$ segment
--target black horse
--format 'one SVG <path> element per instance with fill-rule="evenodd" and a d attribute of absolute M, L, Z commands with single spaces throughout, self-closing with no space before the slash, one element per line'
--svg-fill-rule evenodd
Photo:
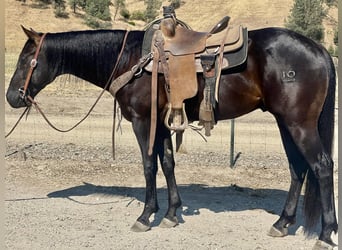
<path fill-rule="evenodd" d="M 241 72 L 222 71 L 219 90 L 219 100 L 215 112 L 217 120 L 231 119 L 260 108 L 273 114 L 279 127 L 284 147 L 288 158 L 291 177 L 291 184 L 282 214 L 269 231 L 271 236 L 284 236 L 288 234 L 288 226 L 295 223 L 297 205 L 303 184 L 306 178 L 306 186 L 304 210 L 306 229 L 310 231 L 321 217 L 322 227 L 318 242 L 334 245 L 331 239 L 331 232 L 337 232 L 338 226 L 335 212 L 334 197 L 332 147 L 334 124 L 335 87 L 336 83 L 334 66 L 329 55 L 325 49 L 308 38 L 288 30 L 277 28 L 268 28 L 249 31 L 248 61 Z M 7 100 L 12 107 L 17 108 L 31 105 L 28 96 L 34 97 L 60 74 L 72 74 L 103 88 L 117 63 L 115 78 L 132 68 L 141 57 L 141 53 L 144 31 L 130 31 L 125 41 L 126 30 L 79 31 L 60 33 L 48 33 L 40 46 L 43 34 L 24 29 L 28 39 L 19 57 L 18 64 L 7 91 Z M 145 231 L 150 229 L 149 217 L 159 209 L 156 194 L 156 175 L 158 167 L 158 157 L 167 182 L 169 207 L 161 224 L 170 227 L 177 225 L 176 211 L 181 205 L 174 172 L 175 164 L 170 132 L 163 123 L 166 110 L 167 98 L 164 88 L 164 77 L 160 75 L 158 82 L 158 114 L 156 134 L 152 155 L 148 154 L 150 127 L 151 99 L 151 74 L 143 70 L 141 75 L 134 78 L 117 92 L 116 97 L 125 118 L 130 121 L 139 144 L 142 156 L 146 183 L 146 193 L 144 210 L 131 229 L 135 231 Z M 190 121 L 198 120 L 199 106 L 203 97 L 204 79 L 200 74 L 198 80 L 198 95 L 185 101 L 186 112 Z M 27 89 L 23 90 L 24 83 L 30 70 L 30 62 L 39 47 L 36 58 L 38 62 L 28 82 Z M 122 47 L 122 56 L 118 59 Z"/>

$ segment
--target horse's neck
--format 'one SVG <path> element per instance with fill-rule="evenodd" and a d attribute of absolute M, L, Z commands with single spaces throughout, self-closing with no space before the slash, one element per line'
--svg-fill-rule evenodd
<path fill-rule="evenodd" d="M 71 74 L 96 85 L 96 86 L 103 87 L 107 82 L 112 72 L 122 46 L 123 32 L 114 32 L 82 34 L 78 36 L 73 36 L 70 40 L 66 39 L 61 39 L 61 44 L 51 49 L 50 51 L 54 58 L 59 58 L 55 63 L 59 65 L 51 65 L 57 69 L 56 76 L 64 74 Z"/>

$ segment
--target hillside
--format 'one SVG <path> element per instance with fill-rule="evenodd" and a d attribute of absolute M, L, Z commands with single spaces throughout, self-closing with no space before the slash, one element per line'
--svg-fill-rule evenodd
<path fill-rule="evenodd" d="M 270 26 L 284 26 L 284 21 L 288 15 L 294 0 L 284 0 L 280 1 L 268 0 L 259 0 L 251 1 L 247 0 L 231 1 L 218 1 L 210 0 L 206 1 L 198 0 L 184 0 L 184 4 L 180 8 L 176 10 L 177 17 L 190 25 L 193 29 L 200 30 L 208 30 L 225 15 L 229 15 L 233 24 L 237 24 L 241 23 L 249 29 L 253 29 Z M 20 25 L 40 31 L 45 32 L 54 32 L 86 29 L 90 29 L 84 23 L 81 17 L 70 12 L 69 18 L 65 19 L 61 18 L 55 18 L 53 9 L 39 9 L 31 8 L 32 0 L 27 0 L 25 5 L 21 1 L 5 0 L 6 5 L 5 14 L 5 37 L 6 51 L 15 51 L 21 48 L 26 38 L 20 27 Z M 337 23 L 337 9 L 335 8 L 328 13 L 331 18 L 325 21 L 326 33 L 326 44 L 331 44 L 333 32 L 333 28 Z M 126 0 L 126 6 L 129 11 L 138 10 L 143 10 L 145 7 L 142 0 Z M 145 25 L 139 22 L 135 27 L 119 20 L 113 23 L 113 28 L 128 29 L 140 29 Z M 164 1 L 162 5 L 168 5 L 169 1 Z"/>

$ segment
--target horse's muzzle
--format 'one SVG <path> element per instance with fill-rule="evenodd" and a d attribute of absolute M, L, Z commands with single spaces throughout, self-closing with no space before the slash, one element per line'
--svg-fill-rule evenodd
<path fill-rule="evenodd" d="M 27 90 L 26 93 L 24 93 L 20 90 L 22 89 L 16 90 L 12 90 L 8 89 L 6 95 L 6 97 L 7 101 L 12 108 L 19 108 L 31 106 L 32 104 L 27 98 L 27 97 L 29 93 Z"/>

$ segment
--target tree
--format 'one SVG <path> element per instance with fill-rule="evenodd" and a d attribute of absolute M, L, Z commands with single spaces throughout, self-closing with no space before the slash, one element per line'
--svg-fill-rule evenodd
<path fill-rule="evenodd" d="M 82 9 L 84 10 L 86 7 L 86 0 L 69 0 L 69 4 L 73 10 L 74 13 L 76 13 L 76 10 L 78 6 Z"/>
<path fill-rule="evenodd" d="M 146 5 L 145 17 L 147 22 L 150 22 L 154 20 L 158 15 L 158 11 L 161 6 L 161 1 L 155 0 L 144 0 L 144 1 Z"/>
<path fill-rule="evenodd" d="M 113 20 L 115 21 L 117 14 L 121 8 L 121 10 L 124 9 L 125 9 L 125 0 L 114 0 L 115 13 L 114 14 Z"/>
<path fill-rule="evenodd" d="M 110 0 L 87 0 L 85 10 L 90 16 L 96 17 L 102 20 L 107 21 L 111 20 L 109 6 L 111 4 Z"/>
<path fill-rule="evenodd" d="M 170 6 L 171 6 L 175 9 L 180 8 L 181 4 L 182 4 L 181 0 L 169 0 L 170 4 Z"/>
<path fill-rule="evenodd" d="M 338 46 L 338 29 L 335 29 L 334 33 L 334 37 L 333 40 L 335 45 Z"/>
<path fill-rule="evenodd" d="M 69 4 L 73 10 L 73 13 L 76 13 L 77 3 L 78 5 L 78 0 L 69 0 Z"/>
<path fill-rule="evenodd" d="M 55 0 L 54 3 L 54 7 L 55 9 L 54 13 L 56 17 L 64 18 L 68 18 L 68 14 L 65 9 L 66 9 L 65 0 Z"/>
<path fill-rule="evenodd" d="M 304 35 L 318 42 L 322 42 L 324 38 L 324 28 L 322 22 L 325 15 L 325 11 L 323 8 L 321 0 L 295 0 L 294 4 L 291 10 L 288 20 L 285 25 L 288 28 Z"/>
<path fill-rule="evenodd" d="M 336 0 L 325 0 L 326 4 L 330 7 L 332 6 L 336 6 L 337 8 L 338 4 L 338 1 Z"/>

